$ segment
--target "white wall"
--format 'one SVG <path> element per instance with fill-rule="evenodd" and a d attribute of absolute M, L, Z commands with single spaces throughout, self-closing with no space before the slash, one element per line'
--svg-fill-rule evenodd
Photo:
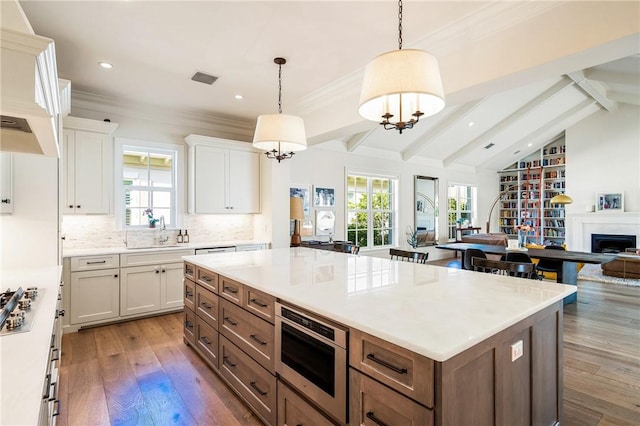
<path fill-rule="evenodd" d="M 497 194 L 498 182 L 497 173 L 492 171 L 477 171 L 470 169 L 441 168 L 414 162 L 406 162 L 384 158 L 384 154 L 377 156 L 366 156 L 333 149 L 324 149 L 320 147 L 312 147 L 307 150 L 296 154 L 293 159 L 289 160 L 291 169 L 290 178 L 291 186 L 298 185 L 317 186 L 335 188 L 336 208 L 335 240 L 346 240 L 346 223 L 345 190 L 347 169 L 375 173 L 397 175 L 399 179 L 399 246 L 408 248 L 405 233 L 408 225 L 414 226 L 414 176 L 419 175 L 439 178 L 439 234 L 440 242 L 445 242 L 447 238 L 447 186 L 452 183 L 474 185 L 478 187 L 478 215 L 472 223 L 484 229 L 490 203 Z M 451 254 L 435 248 L 422 249 L 430 252 L 430 260 L 452 256 Z M 289 205 L 281 207 L 282 215 L 285 215 L 285 208 Z M 384 250 L 381 256 L 387 255 L 388 250 Z"/>
<path fill-rule="evenodd" d="M 13 153 L 13 214 L 5 214 L 0 216 L 0 269 L 29 268 L 35 265 L 40 266 L 55 265 L 59 263 L 58 250 L 58 159 L 30 154 Z"/>

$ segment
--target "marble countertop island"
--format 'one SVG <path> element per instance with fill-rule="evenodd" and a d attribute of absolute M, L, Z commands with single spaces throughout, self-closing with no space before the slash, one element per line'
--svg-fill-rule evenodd
<path fill-rule="evenodd" d="M 435 266 L 393 261 L 387 259 L 304 248 L 299 247 L 249 252 L 226 253 L 211 255 L 185 256 L 184 260 L 232 279 L 350 327 L 357 329 L 437 361 L 443 362 L 575 292 L 575 286 L 525 279 L 515 278 Z"/>

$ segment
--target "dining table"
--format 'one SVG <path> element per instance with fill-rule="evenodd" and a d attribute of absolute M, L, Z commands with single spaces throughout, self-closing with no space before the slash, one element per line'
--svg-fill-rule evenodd
<path fill-rule="evenodd" d="M 448 243 L 435 246 L 439 249 L 457 251 L 465 251 L 468 249 L 475 249 L 480 250 L 487 254 L 498 255 L 503 256 L 510 252 L 522 252 L 528 254 L 530 258 L 561 261 L 556 280 L 559 283 L 577 285 L 578 271 L 578 263 L 601 264 L 609 262 L 616 258 L 616 254 L 608 254 L 563 250 L 554 250 L 539 248 L 523 248 L 511 249 L 505 246 L 488 244 L 460 243 Z M 577 292 L 569 296 L 565 300 L 565 304 L 577 301 Z"/>

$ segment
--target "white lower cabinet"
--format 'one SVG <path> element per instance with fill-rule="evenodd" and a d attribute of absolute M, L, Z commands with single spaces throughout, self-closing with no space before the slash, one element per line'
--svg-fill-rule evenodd
<path fill-rule="evenodd" d="M 120 297 L 121 316 L 135 315 L 174 308 L 180 308 L 183 304 L 182 262 L 164 265 L 155 265 L 121 268 Z"/>
<path fill-rule="evenodd" d="M 97 270 L 71 273 L 70 308 L 70 321 L 72 325 L 116 318 L 119 316 L 119 299 L 120 287 L 119 268 L 113 268 L 111 269 Z"/>

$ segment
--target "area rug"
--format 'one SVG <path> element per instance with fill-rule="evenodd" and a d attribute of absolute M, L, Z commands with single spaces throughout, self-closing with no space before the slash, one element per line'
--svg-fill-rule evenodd
<path fill-rule="evenodd" d="M 600 282 L 613 284 L 631 286 L 640 286 L 640 279 L 628 279 L 608 276 L 602 274 L 602 270 L 600 265 L 596 264 L 586 264 L 578 273 L 578 280 L 584 280 Z"/>

